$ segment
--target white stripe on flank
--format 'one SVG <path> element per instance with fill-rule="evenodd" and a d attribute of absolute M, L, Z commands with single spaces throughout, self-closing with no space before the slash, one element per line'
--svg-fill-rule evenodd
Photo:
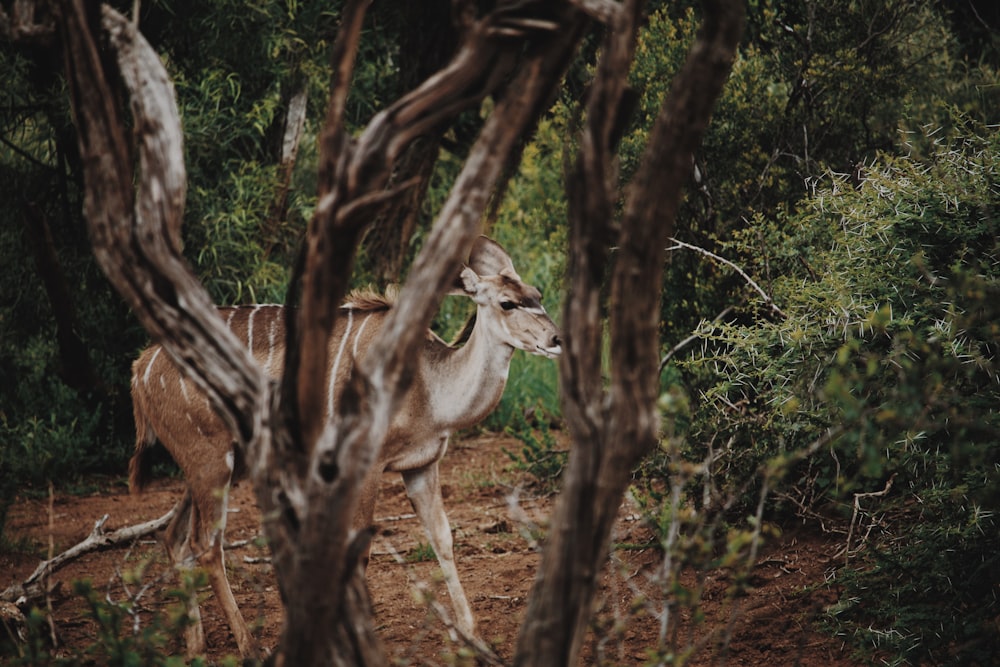
<path fill-rule="evenodd" d="M 185 402 L 190 403 L 190 398 L 186 383 L 184 376 L 179 376 L 179 381 L 181 392 Z"/>
<path fill-rule="evenodd" d="M 348 317 L 344 334 L 341 338 L 340 344 L 331 370 L 328 389 L 327 420 L 332 419 L 334 412 L 334 390 L 340 363 L 347 341 L 352 329 L 353 323 L 353 309 L 347 309 Z"/>
<path fill-rule="evenodd" d="M 269 343 L 268 354 L 265 365 L 265 369 L 269 371 L 275 354 L 275 346 L 277 331 L 277 316 L 282 314 L 280 310 L 276 310 L 276 315 L 271 317 L 268 338 Z"/>
<path fill-rule="evenodd" d="M 371 315 L 366 316 L 359 329 L 354 339 L 352 350 L 352 356 L 355 362 L 357 361 L 358 353 L 358 347 L 359 341 L 366 326 L 368 322 L 371 318 Z"/>
<path fill-rule="evenodd" d="M 158 347 L 153 354 L 151 358 L 148 363 L 143 376 L 143 384 L 148 385 L 151 373 L 152 368 L 155 362 L 163 348 L 162 347 Z"/>
<path fill-rule="evenodd" d="M 231 323 L 236 313 L 237 309 L 236 307 L 230 309 L 229 314 L 226 320 L 226 323 L 227 327 L 231 328 Z"/>
<path fill-rule="evenodd" d="M 252 309 L 248 318 L 248 342 L 247 347 L 252 357 L 253 355 L 253 343 L 254 339 L 253 334 L 254 319 L 261 306 L 257 305 Z"/>

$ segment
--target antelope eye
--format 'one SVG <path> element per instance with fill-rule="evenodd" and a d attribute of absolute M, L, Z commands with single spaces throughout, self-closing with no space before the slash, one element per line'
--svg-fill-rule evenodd
<path fill-rule="evenodd" d="M 508 311 L 517 308 L 517 303 L 510 301 L 502 301 L 500 305 L 503 310 Z"/>

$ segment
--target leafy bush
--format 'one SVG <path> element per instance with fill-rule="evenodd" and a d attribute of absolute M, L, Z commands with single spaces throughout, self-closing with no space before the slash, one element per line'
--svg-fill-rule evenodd
<path fill-rule="evenodd" d="M 941 485 L 920 492 L 926 509 L 911 504 L 909 509 L 896 506 L 887 508 L 895 525 L 888 538 L 866 551 L 857 567 L 843 568 L 836 581 L 846 589 L 838 604 L 827 610 L 826 627 L 865 653 L 877 657 L 886 664 L 994 665 L 1000 653 L 1000 637 L 995 624 L 1000 612 L 1000 603 L 992 593 L 1000 574 L 1000 530 L 995 513 L 972 500 L 981 485 L 980 472 L 967 472 L 954 488 Z"/>
<path fill-rule="evenodd" d="M 505 432 L 517 438 L 523 443 L 519 453 L 503 449 L 513 463 L 513 468 L 526 473 L 531 476 L 540 491 L 550 493 L 556 490 L 560 476 L 567 463 L 568 451 L 559 447 L 548 421 L 539 412 L 535 413 L 535 425 L 530 424 L 523 412 L 516 412 L 510 424 L 506 427 Z"/>
<path fill-rule="evenodd" d="M 942 143 L 926 158 L 884 156 L 865 168 L 861 182 L 833 174 L 797 214 L 769 222 L 759 218 L 726 249 L 767 286 L 784 316 L 757 302 L 730 321 L 702 323 L 693 351 L 679 364 L 694 400 L 686 457 L 700 462 L 704 443 L 713 443 L 718 499 L 742 493 L 744 507 L 755 502 L 759 487 L 781 483 L 777 507 L 810 511 L 858 494 L 878 494 L 877 520 L 854 515 L 873 527 L 868 540 L 850 545 L 859 570 L 843 576 L 848 604 L 834 616 L 845 634 L 865 643 L 864 627 L 883 628 L 881 647 L 892 637 L 903 638 L 892 649 L 917 660 L 960 661 L 996 646 L 996 604 L 989 586 L 969 586 L 942 604 L 939 594 L 946 582 L 970 582 L 996 576 L 1000 543 L 992 518 L 1000 496 L 1000 387 L 995 352 L 1000 316 L 1000 250 L 999 133 L 970 123 L 969 137 Z M 948 613 L 954 622 L 931 620 Z"/>

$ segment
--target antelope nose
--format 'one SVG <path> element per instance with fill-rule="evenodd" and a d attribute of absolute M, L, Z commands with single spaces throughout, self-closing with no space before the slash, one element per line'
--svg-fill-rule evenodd
<path fill-rule="evenodd" d="M 553 348 L 562 346 L 562 342 L 560 337 L 558 334 L 554 334 L 551 338 L 549 345 L 549 347 Z"/>

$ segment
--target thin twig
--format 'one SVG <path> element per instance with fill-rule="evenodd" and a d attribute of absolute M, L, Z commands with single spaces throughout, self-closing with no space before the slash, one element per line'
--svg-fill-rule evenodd
<path fill-rule="evenodd" d="M 703 248 L 677 240 L 671 236 L 670 241 L 676 245 L 667 248 L 668 252 L 682 248 L 691 250 L 704 255 L 714 260 L 731 268 L 739 274 L 761 297 L 770 308 L 773 313 L 783 319 L 787 317 L 779 307 L 774 303 L 772 298 L 744 271 L 737 265 L 731 261 Z"/>
<path fill-rule="evenodd" d="M 50 636 L 53 647 L 59 647 L 59 642 L 55 624 L 51 595 L 51 589 L 49 585 L 49 579 L 50 571 L 46 571 L 43 580 L 43 589 L 45 593 L 45 603 Z M 48 514 L 48 551 L 47 553 L 49 562 L 53 561 L 54 547 L 54 529 L 55 525 L 54 514 L 54 486 L 51 480 L 49 480 L 48 489 L 49 493 Z"/>
<path fill-rule="evenodd" d="M 606 0 L 572 0 L 572 4 L 576 5 L 580 10 L 596 20 L 606 25 L 611 25 L 617 16 L 622 10 L 620 4 Z"/>
<path fill-rule="evenodd" d="M 893 473 L 887 481 L 882 491 L 859 493 L 854 494 L 854 499 L 852 516 L 848 531 L 844 556 L 846 565 L 848 563 L 851 553 L 851 544 L 856 523 L 857 517 L 861 510 L 861 506 L 860 502 L 862 498 L 884 497 L 889 493 L 893 485 L 897 473 Z"/>
<path fill-rule="evenodd" d="M 407 568 L 407 575 L 413 588 L 421 594 L 422 601 L 447 629 L 453 641 L 460 641 L 476 653 L 477 664 L 484 664 L 496 667 L 508 667 L 506 663 L 495 653 L 489 645 L 477 636 L 465 632 L 455 624 L 448 611 L 436 598 L 427 582 L 417 578 L 412 568 Z M 407 565 L 406 561 L 391 542 L 383 539 L 386 549 L 383 553 L 391 555 L 398 564 Z"/>

